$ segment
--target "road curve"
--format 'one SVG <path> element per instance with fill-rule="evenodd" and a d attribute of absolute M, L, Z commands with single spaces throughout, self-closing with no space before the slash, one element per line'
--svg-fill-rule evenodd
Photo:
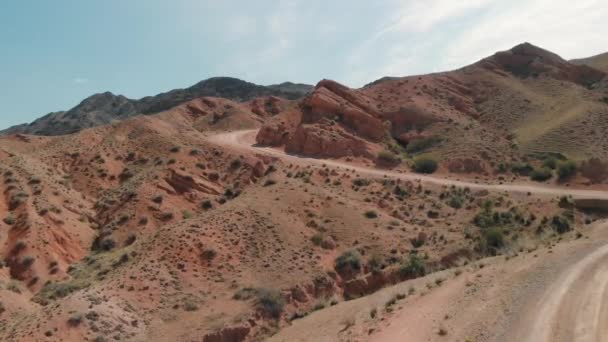
<path fill-rule="evenodd" d="M 608 341 L 608 308 L 605 304 L 608 298 L 608 245 L 604 245 L 592 252 L 560 274 L 557 280 L 550 285 L 538 302 L 537 309 L 532 312 L 532 319 L 516 328 L 520 336 L 517 340 L 531 342 L 593 342 Z"/>
<path fill-rule="evenodd" d="M 509 334 L 513 340 L 531 342 L 564 342 L 569 341 L 592 342 L 608 341 L 608 306 L 603 304 L 608 301 L 608 244 L 592 250 L 582 258 L 577 260 L 558 275 L 555 281 L 548 285 L 539 299 L 527 313 L 528 317 Z M 211 135 L 208 140 L 214 143 L 240 150 L 266 154 L 288 161 L 321 165 L 321 164 L 348 169 L 372 176 L 383 176 L 442 185 L 452 185 L 474 189 L 482 189 L 556 196 L 570 195 L 575 198 L 600 199 L 608 199 L 608 192 L 604 191 L 575 189 L 529 184 L 487 184 L 453 180 L 431 176 L 377 169 L 352 165 L 340 161 L 319 159 L 290 155 L 278 149 L 254 146 L 256 130 L 245 130 Z"/>
<path fill-rule="evenodd" d="M 231 148 L 266 154 L 285 160 L 296 162 L 303 162 L 320 165 L 324 164 L 326 165 L 348 169 L 373 176 L 388 176 L 401 179 L 441 185 L 464 187 L 468 187 L 472 189 L 481 189 L 501 191 L 516 193 L 533 193 L 539 195 L 545 195 L 560 196 L 569 195 L 574 198 L 589 199 L 604 199 L 608 200 L 608 191 L 587 190 L 529 184 L 489 184 L 455 180 L 426 175 L 422 175 L 413 173 L 405 173 L 353 165 L 337 160 L 320 159 L 288 154 L 281 150 L 269 147 L 262 147 L 254 145 L 256 130 L 243 130 L 218 134 L 208 137 L 209 141 L 219 145 L 233 147 Z"/>

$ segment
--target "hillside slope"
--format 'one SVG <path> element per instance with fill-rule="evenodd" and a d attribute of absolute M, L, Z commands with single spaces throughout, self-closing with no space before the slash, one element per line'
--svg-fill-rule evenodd
<path fill-rule="evenodd" d="M 580 160 L 591 157 L 608 158 L 608 140 L 605 133 L 608 128 L 608 90 L 606 73 L 588 66 L 569 63 L 553 53 L 525 43 L 458 70 L 427 75 L 383 78 L 360 89 L 351 89 L 331 81 L 321 81 L 312 93 L 301 101 L 300 110 L 296 113 L 285 113 L 271 119 L 259 132 L 258 143 L 277 146 L 283 145 L 291 152 L 324 157 L 364 156 L 375 160 L 378 151 L 385 149 L 405 159 L 422 155 L 430 156 L 441 161 L 444 168 L 452 172 L 466 172 L 487 173 L 498 169 L 501 164 L 525 162 L 530 156 L 550 154 Z"/>
<path fill-rule="evenodd" d="M 591 57 L 579 59 L 575 59 L 570 61 L 571 63 L 581 65 L 586 65 L 608 73 L 608 52 L 605 53 L 599 54 Z"/>

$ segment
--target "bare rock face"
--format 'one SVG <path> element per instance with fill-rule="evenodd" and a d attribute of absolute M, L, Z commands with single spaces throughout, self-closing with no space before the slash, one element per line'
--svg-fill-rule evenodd
<path fill-rule="evenodd" d="M 338 125 L 333 123 L 327 119 L 323 119 L 319 123 L 302 125 L 298 127 L 293 135 L 286 144 L 286 152 L 321 157 L 337 158 L 347 156 L 357 156 L 372 157 L 373 155 L 366 141 L 346 131 Z"/>
<path fill-rule="evenodd" d="M 312 93 L 301 102 L 300 108 L 294 111 L 282 113 L 265 124 L 258 133 L 256 140 L 258 144 L 273 146 L 285 146 L 286 152 L 313 156 L 335 158 L 347 156 L 358 156 L 371 157 L 375 154 L 370 147 L 374 142 L 378 142 L 385 136 L 387 129 L 382 118 L 370 99 L 362 93 L 348 88 L 333 81 L 325 80 L 320 82 Z"/>
<path fill-rule="evenodd" d="M 282 123 L 272 123 L 262 126 L 258 132 L 256 138 L 256 143 L 267 146 L 277 146 L 284 145 L 289 137 L 290 131 L 286 125 Z"/>
<path fill-rule="evenodd" d="M 332 119 L 351 129 L 359 135 L 373 141 L 379 141 L 384 137 L 385 131 L 385 127 L 382 119 L 377 109 L 370 105 L 371 100 L 361 93 L 348 88 L 333 81 L 323 80 L 316 87 L 314 92 L 303 101 L 304 113 L 303 119 L 304 123 L 312 123 L 316 122 L 322 118 Z"/>

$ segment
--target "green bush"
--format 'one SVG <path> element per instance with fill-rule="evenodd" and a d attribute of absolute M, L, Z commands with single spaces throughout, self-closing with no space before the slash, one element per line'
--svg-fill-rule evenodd
<path fill-rule="evenodd" d="M 542 182 L 546 181 L 552 178 L 553 174 L 551 169 L 547 168 L 543 168 L 539 169 L 536 169 L 530 173 L 530 178 L 535 181 Z"/>
<path fill-rule="evenodd" d="M 434 160 L 430 158 L 417 158 L 414 162 L 413 166 L 413 170 L 418 173 L 430 174 L 434 173 L 437 169 L 438 167 L 438 163 Z"/>
<path fill-rule="evenodd" d="M 502 228 L 493 227 L 484 231 L 483 233 L 487 249 L 488 248 L 495 249 L 499 249 L 504 247 L 504 234 Z"/>
<path fill-rule="evenodd" d="M 534 170 L 532 166 L 530 164 L 526 163 L 517 163 L 512 165 L 511 170 L 514 173 L 523 176 L 528 176 Z"/>
<path fill-rule="evenodd" d="M 316 246 L 320 246 L 323 241 L 323 235 L 319 233 L 316 234 L 311 237 L 311 239 L 312 243 Z"/>
<path fill-rule="evenodd" d="M 424 276 L 426 273 L 426 267 L 424 261 L 416 254 L 410 254 L 407 262 L 402 264 L 399 269 L 399 273 L 404 277 L 409 278 L 415 278 Z"/>
<path fill-rule="evenodd" d="M 256 303 L 258 308 L 275 319 L 280 317 L 285 305 L 285 300 L 281 293 L 277 290 L 265 289 L 257 289 L 257 298 Z"/>
<path fill-rule="evenodd" d="M 577 166 L 575 162 L 571 160 L 567 160 L 558 164 L 557 168 L 557 172 L 558 176 L 561 181 L 565 180 L 573 176 L 577 173 Z"/>
<path fill-rule="evenodd" d="M 563 234 L 571 230 L 572 229 L 570 224 L 567 218 L 560 216 L 554 216 L 552 219 L 551 224 L 552 228 L 559 234 Z"/>
<path fill-rule="evenodd" d="M 351 272 L 358 273 L 361 269 L 361 256 L 359 252 L 355 250 L 347 250 L 340 255 L 335 261 L 335 268 L 338 272 L 342 274 Z"/>
<path fill-rule="evenodd" d="M 557 161 L 555 158 L 549 157 L 543 161 L 543 167 L 546 168 L 554 170 L 557 166 Z"/>

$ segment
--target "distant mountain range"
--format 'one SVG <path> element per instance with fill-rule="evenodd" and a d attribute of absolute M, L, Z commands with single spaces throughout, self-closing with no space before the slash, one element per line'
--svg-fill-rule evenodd
<path fill-rule="evenodd" d="M 138 115 L 148 115 L 164 111 L 196 98 L 207 96 L 224 98 L 239 102 L 247 101 L 258 97 L 275 96 L 293 100 L 300 98 L 312 90 L 313 86 L 288 82 L 267 86 L 262 86 L 235 78 L 225 77 L 215 77 L 200 82 L 188 88 L 182 89 L 176 89 L 153 96 L 145 97 L 137 100 L 107 92 L 92 95 L 70 110 L 50 113 L 28 124 L 22 124 L 0 131 L 0 135 L 21 133 L 22 134 L 45 135 L 53 136 L 74 133 L 86 128 L 107 124 L 117 120 L 123 120 Z"/>

